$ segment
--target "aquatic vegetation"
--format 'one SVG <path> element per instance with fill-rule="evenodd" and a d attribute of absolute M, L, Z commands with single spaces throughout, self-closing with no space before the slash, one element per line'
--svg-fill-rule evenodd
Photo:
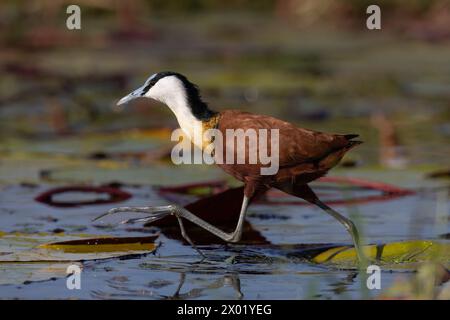
<path fill-rule="evenodd" d="M 346 25 L 316 27 L 309 24 L 314 15 L 308 11 L 284 10 L 269 13 L 270 2 L 248 2 L 248 12 L 222 12 L 229 4 L 221 2 L 220 13 L 210 13 L 206 1 L 171 2 L 157 1 L 146 16 L 127 29 L 109 10 L 97 9 L 85 13 L 85 22 L 95 26 L 95 33 L 85 26 L 81 37 L 54 30 L 52 25 L 40 25 L 41 16 L 26 16 L 19 5 L 12 10 L 3 10 L 5 31 L 0 36 L 0 202 L 0 298 L 167 299 L 223 298 L 232 299 L 338 299 L 361 298 L 400 299 L 449 299 L 449 282 L 444 282 L 449 263 L 449 199 L 448 168 L 450 129 L 448 56 L 450 56 L 447 20 L 432 18 L 444 10 L 432 9 L 438 1 L 416 1 L 404 19 L 394 16 L 391 32 L 363 34 L 347 26 L 355 22 L 354 11 L 322 11 L 316 6 L 317 15 L 333 13 L 333 18 L 321 19 Z M 206 101 L 219 110 L 231 107 L 272 115 L 308 128 L 330 132 L 357 132 L 365 143 L 345 160 L 331 177 L 342 181 L 318 181 L 314 187 L 324 199 L 335 205 L 347 215 L 356 215 L 357 224 L 363 228 L 367 254 L 381 267 L 382 289 L 365 291 L 365 274 L 354 267 L 355 254 L 345 233 L 327 217 L 305 203 L 273 191 L 250 206 L 242 245 L 228 245 L 186 223 L 192 237 L 209 258 L 203 262 L 182 239 L 175 220 L 168 218 L 152 225 L 116 225 L 124 216 L 112 217 L 103 224 L 91 220 L 109 209 L 110 193 L 75 192 L 73 187 L 93 191 L 105 188 L 119 189 L 131 197 L 111 197 L 121 206 L 161 205 L 176 202 L 227 229 L 234 228 L 239 210 L 240 185 L 210 166 L 174 166 L 170 160 L 170 135 L 175 125 L 170 113 L 158 104 L 143 101 L 124 109 L 114 107 L 119 97 L 151 73 L 167 69 L 178 70 L 199 84 Z M 66 291 L 67 264 L 75 263 L 83 267 L 83 291 Z M 353 179 L 382 182 L 387 189 L 344 183 Z M 391 7 L 401 14 L 399 0 Z M 122 238 L 126 243 L 111 243 Z"/>

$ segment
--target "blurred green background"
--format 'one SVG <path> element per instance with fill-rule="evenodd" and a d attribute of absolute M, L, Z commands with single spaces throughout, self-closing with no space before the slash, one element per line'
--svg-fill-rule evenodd
<path fill-rule="evenodd" d="M 142 101 L 121 111 L 114 107 L 116 101 L 156 72 L 167 70 L 180 72 L 199 85 L 205 98 L 214 109 L 234 108 L 273 115 L 313 129 L 345 133 L 358 132 L 366 143 L 352 153 L 359 164 L 398 168 L 435 164 L 440 166 L 448 164 L 450 132 L 450 1 L 384 1 L 278 0 L 249 1 L 241 0 L 219 1 L 194 0 L 184 1 L 109 0 L 77 1 L 81 9 L 81 30 L 67 30 L 66 25 L 68 1 L 37 1 L 3 1 L 0 5 L 0 66 L 2 73 L 0 80 L 0 152 L 3 157 L 15 152 L 48 150 L 55 154 L 71 148 L 47 146 L 53 141 L 66 141 L 81 134 L 121 132 L 128 129 L 175 128 L 175 119 L 167 109 L 151 101 Z M 366 7 L 375 3 L 381 7 L 382 30 L 366 29 Z"/>

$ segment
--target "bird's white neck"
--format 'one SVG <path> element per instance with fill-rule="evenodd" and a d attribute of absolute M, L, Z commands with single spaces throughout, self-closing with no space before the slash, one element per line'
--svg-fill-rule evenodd
<path fill-rule="evenodd" d="M 147 97 L 155 99 L 167 105 L 175 115 L 180 127 L 190 140 L 196 145 L 201 147 L 201 142 L 198 142 L 198 137 L 201 137 L 203 133 L 203 122 L 195 116 L 189 99 L 187 90 L 182 81 L 175 76 L 167 76 L 156 83 L 146 94 Z"/>
<path fill-rule="evenodd" d="M 184 95 L 171 95 L 173 96 L 167 97 L 166 101 L 163 101 L 172 111 L 176 117 L 180 127 L 190 140 L 195 144 L 194 137 L 197 135 L 202 135 L 203 128 L 202 121 L 197 119 L 192 113 L 189 103 L 187 99 Z"/>

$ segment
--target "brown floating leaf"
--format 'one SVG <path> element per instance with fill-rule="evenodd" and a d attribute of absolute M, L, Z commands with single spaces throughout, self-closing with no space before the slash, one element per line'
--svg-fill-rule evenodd
<path fill-rule="evenodd" d="M 152 251 L 155 247 L 154 241 L 158 236 L 149 236 L 147 237 L 140 237 L 98 238 L 71 240 L 40 245 L 38 248 L 53 250 L 59 250 L 68 253 L 88 253 L 111 252 L 122 252 L 145 251 Z"/>

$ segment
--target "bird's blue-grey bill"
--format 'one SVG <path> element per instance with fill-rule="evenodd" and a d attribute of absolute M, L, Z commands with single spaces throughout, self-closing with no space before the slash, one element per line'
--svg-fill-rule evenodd
<path fill-rule="evenodd" d="M 144 92 L 143 87 L 140 87 L 126 96 L 120 99 L 117 103 L 117 105 L 120 105 L 125 104 L 136 98 L 143 96 Z"/>

